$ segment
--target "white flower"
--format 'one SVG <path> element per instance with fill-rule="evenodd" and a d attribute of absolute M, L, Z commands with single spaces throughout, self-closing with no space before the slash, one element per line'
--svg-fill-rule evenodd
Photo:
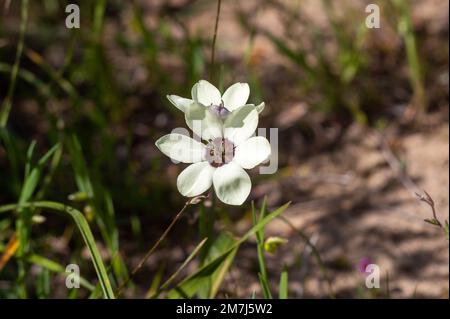
<path fill-rule="evenodd" d="M 249 87 L 247 83 L 236 83 L 232 85 L 225 91 L 223 95 L 220 92 L 214 85 L 205 80 L 201 80 L 193 86 L 191 91 L 192 99 L 185 98 L 175 95 L 168 95 L 167 97 L 170 102 L 181 111 L 185 112 L 194 101 L 206 107 L 213 106 L 218 107 L 223 106 L 227 112 L 231 112 L 242 106 L 246 105 L 249 97 L 250 91 Z M 258 113 L 262 112 L 265 106 L 265 102 L 263 102 L 256 106 L 255 106 Z"/>
<path fill-rule="evenodd" d="M 258 113 L 255 105 L 238 105 L 239 102 L 245 104 L 249 94 L 237 93 L 237 91 L 243 91 L 247 85 L 239 84 L 231 86 L 221 98 L 216 88 L 205 81 L 200 81 L 193 87 L 193 100 L 183 108 L 188 126 L 192 129 L 194 133 L 207 143 L 206 144 L 195 140 L 185 135 L 173 133 L 163 136 L 156 142 L 156 146 L 166 155 L 178 162 L 193 163 L 181 172 L 177 180 L 177 188 L 182 195 L 188 197 L 195 197 L 207 191 L 213 185 L 218 198 L 224 203 L 232 205 L 241 205 L 247 198 L 251 189 L 251 179 L 244 169 L 251 169 L 264 161 L 270 156 L 271 148 L 267 138 L 260 136 L 253 136 L 258 124 Z M 227 110 L 232 109 L 231 113 L 224 116 L 213 107 L 218 100 L 217 96 L 223 100 Z M 204 106 L 211 102 L 209 107 Z"/>

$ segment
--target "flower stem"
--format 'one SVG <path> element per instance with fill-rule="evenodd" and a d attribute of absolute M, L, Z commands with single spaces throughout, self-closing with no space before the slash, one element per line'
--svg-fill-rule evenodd
<path fill-rule="evenodd" d="M 209 196 L 210 196 L 211 200 L 211 206 L 207 208 L 204 206 L 200 209 L 199 222 L 199 234 L 201 238 L 207 237 L 211 239 L 202 247 L 200 254 L 200 259 L 202 263 L 207 255 L 211 244 L 215 238 L 214 233 L 215 210 L 216 208 L 216 198 L 214 192 L 211 192 Z"/>
<path fill-rule="evenodd" d="M 260 283 L 262 287 L 264 298 L 268 299 L 272 299 L 272 295 L 270 289 L 267 271 L 265 260 L 264 251 L 264 238 L 265 236 L 264 231 L 264 227 L 255 233 L 257 245 L 257 252 L 259 268 L 259 272 L 258 276 L 259 276 Z M 266 209 L 266 197 L 265 197 L 258 217 L 255 208 L 254 202 L 252 202 L 252 213 L 253 225 L 257 225 L 258 221 L 261 221 L 265 216 L 267 212 Z"/>
<path fill-rule="evenodd" d="M 123 289 L 129 282 L 134 275 L 139 271 L 156 249 L 167 236 L 170 231 L 177 221 L 178 221 L 185 211 L 190 204 L 190 202 L 186 202 L 186 203 L 183 207 L 177 214 L 166 229 L 161 236 L 157 241 L 148 251 L 144 257 L 139 263 L 133 270 L 131 274 L 128 277 L 119 287 L 116 294 L 118 298 L 119 297 Z"/>
<path fill-rule="evenodd" d="M 221 5 L 221 0 L 218 0 L 216 17 L 214 31 L 211 53 L 210 68 L 209 80 L 212 82 L 213 82 L 213 78 L 215 59 L 215 49 L 217 36 L 219 21 Z"/>

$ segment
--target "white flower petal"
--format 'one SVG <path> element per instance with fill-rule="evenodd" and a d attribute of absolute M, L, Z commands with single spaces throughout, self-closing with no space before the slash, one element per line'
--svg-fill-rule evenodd
<path fill-rule="evenodd" d="M 191 90 L 191 94 L 192 100 L 197 101 L 198 101 L 197 94 L 197 92 L 198 82 L 194 84 Z"/>
<path fill-rule="evenodd" d="M 192 90 L 192 96 L 195 101 L 200 103 L 205 106 L 216 105 L 220 105 L 222 100 L 221 99 L 221 94 L 219 90 L 212 84 L 205 80 L 201 80 L 196 84 L 195 84 Z"/>
<path fill-rule="evenodd" d="M 253 105 L 246 105 L 241 107 L 229 114 L 225 121 L 224 126 L 224 137 L 230 140 L 236 145 L 238 145 L 252 136 L 256 129 L 258 124 L 258 113 Z"/>
<path fill-rule="evenodd" d="M 155 144 L 162 153 L 174 160 L 185 163 L 193 163 L 201 161 L 203 159 L 205 152 L 205 145 L 185 135 L 180 134 L 176 133 L 172 133 L 164 136 L 157 140 Z"/>
<path fill-rule="evenodd" d="M 250 93 L 250 89 L 248 83 L 235 83 L 226 90 L 222 97 L 223 102 L 225 107 L 231 112 L 240 107 L 245 105 L 249 97 Z"/>
<path fill-rule="evenodd" d="M 256 106 L 256 109 L 259 115 L 264 109 L 265 107 L 265 102 L 264 102 L 260 103 L 260 104 Z"/>
<path fill-rule="evenodd" d="M 255 136 L 257 137 L 252 137 L 238 145 L 235 150 L 235 155 L 233 159 L 237 163 L 245 169 L 251 169 L 264 161 L 270 156 L 271 152 L 271 147 L 269 141 L 265 137 L 259 136 Z"/>
<path fill-rule="evenodd" d="M 231 162 L 216 169 L 213 175 L 213 183 L 215 191 L 219 199 L 223 202 L 230 205 L 241 205 L 247 198 L 251 189 L 251 180 L 247 173 L 238 164 Z"/>
<path fill-rule="evenodd" d="M 176 107 L 183 112 L 193 103 L 195 102 L 191 99 L 184 98 L 176 95 L 167 95 L 167 99 Z"/>
<path fill-rule="evenodd" d="M 198 103 L 194 103 L 186 110 L 185 115 L 186 122 L 189 128 L 191 128 L 193 132 L 204 140 L 209 140 L 218 137 L 222 137 L 222 124 L 221 120 L 208 109 Z"/>
<path fill-rule="evenodd" d="M 255 106 L 254 104 L 245 104 L 247 105 L 255 107 L 255 108 L 259 115 L 264 109 L 265 107 L 265 102 L 261 102 L 260 104 Z"/>
<path fill-rule="evenodd" d="M 177 187 L 179 191 L 183 196 L 190 197 L 198 196 L 206 191 L 211 187 L 213 174 L 215 170 L 207 161 L 193 164 L 189 166 L 181 172 L 177 179 Z"/>

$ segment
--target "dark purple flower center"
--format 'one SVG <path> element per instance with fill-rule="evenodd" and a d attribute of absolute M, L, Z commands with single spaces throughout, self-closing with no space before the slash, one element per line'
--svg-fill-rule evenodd
<path fill-rule="evenodd" d="M 206 146 L 206 159 L 210 164 L 211 166 L 215 167 L 219 167 L 230 162 L 234 157 L 234 151 L 235 147 L 233 143 L 227 139 L 219 137 L 221 138 L 216 138 L 210 141 Z"/>

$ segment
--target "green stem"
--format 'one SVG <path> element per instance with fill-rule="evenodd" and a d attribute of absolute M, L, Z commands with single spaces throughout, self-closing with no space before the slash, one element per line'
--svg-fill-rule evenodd
<path fill-rule="evenodd" d="M 427 104 L 425 90 L 422 75 L 421 66 L 414 28 L 411 16 L 411 9 L 407 0 L 396 0 L 394 3 L 399 11 L 400 16 L 398 24 L 399 32 L 403 38 L 405 45 L 408 64 L 410 82 L 414 92 L 414 94 L 412 106 L 416 108 L 416 112 L 424 113 L 427 109 Z"/>
<path fill-rule="evenodd" d="M 199 221 L 199 235 L 202 239 L 206 237 L 211 239 L 203 246 L 199 255 L 201 260 L 202 264 L 208 254 L 209 249 L 212 242 L 214 242 L 214 226 L 216 211 L 216 198 L 214 192 L 210 192 L 211 200 L 211 206 L 207 209 L 203 204 L 200 210 Z"/>
<path fill-rule="evenodd" d="M 258 259 L 261 276 L 266 280 L 267 278 L 267 273 L 265 260 L 264 253 L 264 243 L 259 243 L 258 241 L 257 249 Z"/>
<path fill-rule="evenodd" d="M 309 247 L 310 247 L 312 253 L 316 259 L 317 263 L 318 263 L 323 275 L 323 276 L 327 283 L 329 288 L 329 293 L 330 297 L 334 299 L 336 297 L 334 291 L 332 284 L 332 282 L 329 276 L 326 266 L 321 257 L 320 253 L 313 243 L 311 242 L 309 237 L 301 230 L 299 229 L 291 223 L 288 219 L 283 216 L 278 217 L 285 223 L 293 230 L 294 230 L 301 239 L 304 240 L 305 244 Z"/>
<path fill-rule="evenodd" d="M 262 229 L 255 233 L 256 240 L 257 244 L 257 252 L 259 268 L 259 277 L 265 299 L 272 299 L 268 277 L 267 269 L 265 261 L 264 250 L 264 239 L 265 241 L 264 226 Z M 255 225 L 266 216 L 267 198 L 265 197 L 261 208 L 259 218 L 256 214 L 255 206 L 253 201 L 252 203 L 252 210 L 253 224 Z"/>

